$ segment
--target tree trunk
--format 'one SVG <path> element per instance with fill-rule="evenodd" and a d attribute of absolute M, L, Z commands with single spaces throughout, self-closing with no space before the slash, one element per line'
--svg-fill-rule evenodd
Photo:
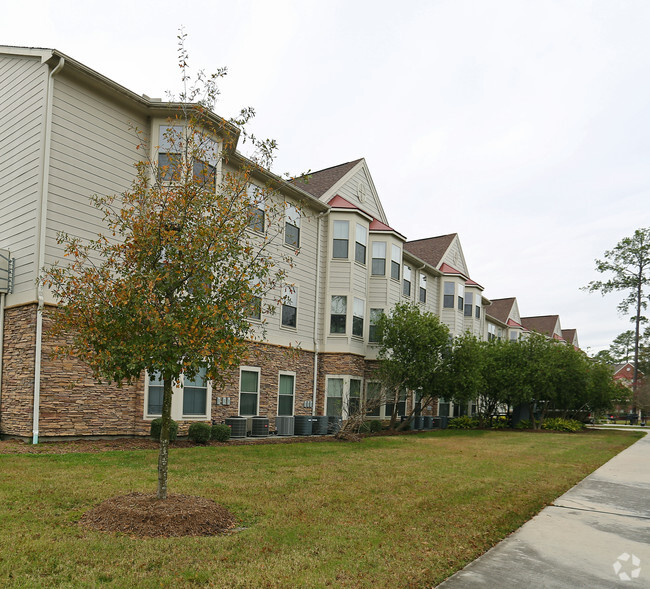
<path fill-rule="evenodd" d="M 158 464 L 158 480 L 157 499 L 167 499 L 168 458 L 170 437 L 171 421 L 172 383 L 172 377 L 168 375 L 164 375 L 163 380 L 163 394 L 162 421 L 160 437 L 160 444 Z"/>

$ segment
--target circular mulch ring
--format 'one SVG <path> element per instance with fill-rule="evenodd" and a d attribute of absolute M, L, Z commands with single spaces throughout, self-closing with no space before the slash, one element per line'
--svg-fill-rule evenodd
<path fill-rule="evenodd" d="M 146 494 L 134 492 L 127 495 L 117 496 L 107 500 L 84 514 L 79 522 L 81 526 L 93 530 L 125 533 L 132 536 L 145 537 L 209 536 L 232 530 L 236 525 L 236 520 L 228 510 L 211 500 L 201 497 L 176 494 L 170 494 L 166 500 L 158 500 L 154 494 Z"/>

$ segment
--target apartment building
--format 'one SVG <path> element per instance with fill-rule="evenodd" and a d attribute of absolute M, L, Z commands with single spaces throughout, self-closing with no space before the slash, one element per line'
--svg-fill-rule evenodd
<path fill-rule="evenodd" d="M 57 302 L 51 293 L 36 284 L 41 268 L 62 260 L 63 252 L 55 237 L 60 230 L 89 240 L 102 231 L 102 218 L 88 200 L 92 194 L 118 194 L 128 189 L 135 175 L 134 163 L 143 157 L 136 147 L 146 140 L 152 160 L 165 155 L 165 134 L 176 105 L 136 94 L 56 50 L 0 46 L 0 390 L 0 434 L 36 439 L 91 435 L 144 435 L 161 411 L 162 383 L 153 375 L 143 374 L 137 383 L 120 388 L 95 382 L 88 368 L 75 359 L 53 360 L 50 354 L 57 343 L 51 335 L 51 316 Z M 284 303 L 275 315 L 251 317 L 252 324 L 266 331 L 265 341 L 251 341 L 245 362 L 229 374 L 224 385 L 216 388 L 198 378 L 175 391 L 171 416 L 185 428 L 193 421 L 220 420 L 228 416 L 329 414 L 345 418 L 362 397 L 379 386 L 373 376 L 377 354 L 375 326 L 377 318 L 400 301 L 411 301 L 438 315 L 455 336 L 466 331 L 488 338 L 492 324 L 514 331 L 523 329 L 515 303 L 503 320 L 487 316 L 491 301 L 483 295 L 483 287 L 471 279 L 457 233 L 411 241 L 389 223 L 365 160 L 359 158 L 289 182 L 261 169 L 251 180 L 252 188 L 272 186 L 276 198 L 286 206 L 282 239 L 275 247 L 298 251 L 284 291 Z M 414 399 L 409 395 L 400 401 L 400 412 L 406 412 Z M 372 413 L 383 418 L 392 410 L 389 404 Z M 221 136 L 213 136 L 215 154 L 223 148 Z M 260 224 L 250 229 L 263 235 L 265 219 L 262 213 Z M 229 125 L 214 113 L 214 121 L 224 129 Z M 233 156 L 229 165 L 236 166 L 240 155 Z M 217 178 L 224 172 L 215 162 Z"/>

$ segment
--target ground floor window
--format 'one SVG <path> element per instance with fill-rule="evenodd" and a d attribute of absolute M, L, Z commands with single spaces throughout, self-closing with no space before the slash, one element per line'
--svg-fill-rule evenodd
<path fill-rule="evenodd" d="M 357 379 L 350 379 L 350 387 L 348 405 L 348 416 L 357 414 L 360 410 L 361 394 L 361 380 Z"/>
<path fill-rule="evenodd" d="M 258 410 L 259 392 L 259 381 L 260 373 L 258 368 L 242 368 L 240 374 L 240 409 L 239 414 L 245 416 L 252 416 L 257 415 Z"/>
<path fill-rule="evenodd" d="M 342 417 L 344 378 L 328 378 L 327 384 L 326 415 Z"/>
<path fill-rule="evenodd" d="M 193 379 L 184 378 L 183 389 L 183 416 L 203 416 L 206 414 L 207 402 L 207 390 L 206 369 L 202 368 Z"/>
<path fill-rule="evenodd" d="M 164 392 L 162 374 L 155 372 L 148 375 L 148 388 L 147 413 L 149 415 L 162 415 L 163 396 Z"/>
<path fill-rule="evenodd" d="M 381 383 L 377 382 L 368 382 L 366 389 L 366 415 L 370 417 L 381 417 L 382 407 L 382 400 Z"/>
<path fill-rule="evenodd" d="M 395 393 L 391 392 L 387 397 L 385 407 L 385 415 L 387 419 L 391 417 L 393 413 L 396 401 L 397 403 L 397 416 L 400 417 L 406 415 L 406 402 L 407 392 L 404 388 L 399 394 L 396 399 Z"/>
<path fill-rule="evenodd" d="M 294 407 L 295 374 L 284 374 L 280 373 L 279 379 L 278 416 L 292 416 Z"/>
<path fill-rule="evenodd" d="M 199 418 L 208 419 L 210 415 L 210 399 L 211 391 L 210 384 L 206 377 L 206 369 L 202 368 L 192 379 L 181 375 L 179 382 L 173 382 L 173 391 L 171 411 L 173 419 L 178 420 L 185 418 Z M 147 375 L 147 385 L 145 395 L 145 417 L 154 417 L 162 415 L 162 411 L 164 392 L 164 385 L 162 375 L 156 371 Z"/>

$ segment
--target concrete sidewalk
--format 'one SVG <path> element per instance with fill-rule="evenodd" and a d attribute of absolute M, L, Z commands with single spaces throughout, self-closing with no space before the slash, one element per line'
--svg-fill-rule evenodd
<path fill-rule="evenodd" d="M 594 472 L 493 548 L 440 585 L 443 589 L 466 588 L 564 588 L 610 588 L 615 587 L 650 588 L 650 436 L 645 436 Z"/>

